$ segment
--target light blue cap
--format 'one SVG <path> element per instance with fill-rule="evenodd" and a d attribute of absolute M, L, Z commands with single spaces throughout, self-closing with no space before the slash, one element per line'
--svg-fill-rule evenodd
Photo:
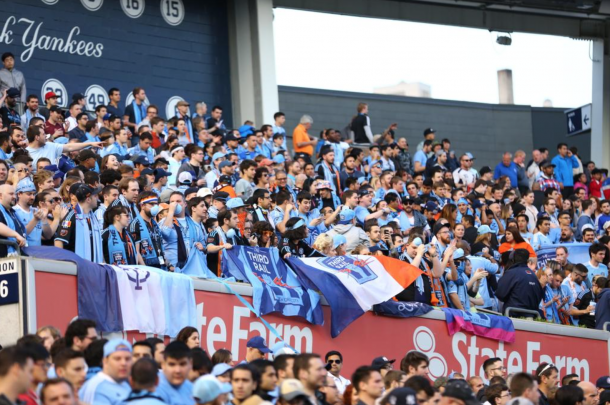
<path fill-rule="evenodd" d="M 221 395 L 229 393 L 232 391 L 232 387 L 230 383 L 222 383 L 215 377 L 211 375 L 204 375 L 196 380 L 193 386 L 193 396 L 196 400 L 196 402 L 202 404 L 214 401 L 217 398 Z"/>
<path fill-rule="evenodd" d="M 104 345 L 103 350 L 104 358 L 109 356 L 114 353 L 118 351 L 125 351 L 130 353 L 132 352 L 132 348 L 131 344 L 127 341 L 123 339 L 111 339 Z"/>
<path fill-rule="evenodd" d="M 69 140 L 67 137 L 63 136 L 56 138 L 53 142 L 57 144 L 67 144 Z"/>
<path fill-rule="evenodd" d="M 231 370 L 232 370 L 232 368 L 229 364 L 225 363 L 217 363 L 213 368 L 211 374 L 215 377 L 221 376 L 222 375 Z"/>
<path fill-rule="evenodd" d="M 355 217 L 355 213 L 352 209 L 348 208 L 344 208 L 340 213 L 339 215 L 339 219 L 338 224 L 350 224 L 354 218 Z"/>
<path fill-rule="evenodd" d="M 483 225 L 479 227 L 477 232 L 479 236 L 480 235 L 491 233 L 494 233 L 488 225 Z"/>
<path fill-rule="evenodd" d="M 218 159 L 226 157 L 225 156 L 225 154 L 221 152 L 215 152 L 212 157 L 212 161 L 214 161 Z"/>
<path fill-rule="evenodd" d="M 459 206 L 459 204 L 463 204 L 468 205 L 468 201 L 464 198 L 460 198 L 457 203 Z"/>
<path fill-rule="evenodd" d="M 18 182 L 16 189 L 17 194 L 18 193 L 25 192 L 35 192 L 36 190 L 34 183 L 30 179 L 29 177 L 24 178 Z"/>
<path fill-rule="evenodd" d="M 285 157 L 281 154 L 277 154 L 273 159 L 274 163 L 279 164 L 284 163 L 285 161 Z"/>
<path fill-rule="evenodd" d="M 345 236 L 340 234 L 338 234 L 333 236 L 333 249 L 335 249 L 341 245 L 347 243 L 347 240 Z"/>
<path fill-rule="evenodd" d="M 239 208 L 244 206 L 243 200 L 239 197 L 234 197 L 236 198 L 232 198 L 227 201 L 226 205 L 229 210 Z"/>
<path fill-rule="evenodd" d="M 274 357 L 284 354 L 299 354 L 294 351 L 294 349 L 284 342 L 280 341 L 271 347 L 271 351 L 272 351 Z"/>
<path fill-rule="evenodd" d="M 455 250 L 453 254 L 453 260 L 456 260 L 464 257 L 465 253 L 463 249 L 459 248 Z"/>

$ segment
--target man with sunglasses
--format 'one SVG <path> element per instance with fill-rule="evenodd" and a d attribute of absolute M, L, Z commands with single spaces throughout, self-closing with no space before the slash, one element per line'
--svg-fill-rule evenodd
<path fill-rule="evenodd" d="M 349 380 L 342 376 L 340 374 L 343 364 L 343 358 L 341 353 L 337 351 L 329 351 L 325 356 L 326 367 L 328 371 L 328 376 L 332 378 L 335 383 L 340 395 L 344 395 L 343 394 L 347 386 L 351 384 L 350 380 Z"/>
<path fill-rule="evenodd" d="M 551 363 L 541 363 L 537 369 L 536 368 L 535 376 L 538 383 L 538 389 L 540 394 L 539 405 L 549 405 L 549 399 L 550 394 L 554 394 L 554 391 L 557 386 L 558 380 L 558 369 Z"/>

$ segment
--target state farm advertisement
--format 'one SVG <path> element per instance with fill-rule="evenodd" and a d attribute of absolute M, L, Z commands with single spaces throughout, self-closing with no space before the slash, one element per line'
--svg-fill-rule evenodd
<path fill-rule="evenodd" d="M 445 321 L 422 318 L 401 319 L 377 316 L 369 312 L 353 323 L 335 339 L 330 338 L 330 310 L 325 306 L 324 311 L 326 325 L 314 326 L 298 318 L 269 315 L 264 317 L 290 345 L 299 351 L 314 352 L 323 355 L 330 350 L 339 350 L 343 355 L 345 363 L 344 371 L 347 376 L 357 367 L 371 362 L 374 357 L 385 356 L 391 359 L 397 359 L 396 369 L 401 358 L 410 350 L 418 350 L 427 354 L 430 359 L 430 377 L 434 379 L 456 371 L 468 377 L 475 375 L 483 376 L 482 364 L 489 357 L 501 357 L 510 374 L 521 371 L 532 372 L 543 362 L 551 362 L 557 366 L 561 376 L 571 373 L 577 373 L 581 380 L 593 380 L 608 373 L 609 365 L 607 341 L 522 331 L 518 330 L 515 343 L 509 344 L 461 332 L 449 337 Z M 195 290 L 198 315 L 196 327 L 200 330 L 202 347 L 210 353 L 222 348 L 231 350 L 234 360 L 244 359 L 246 341 L 257 334 L 263 336 L 271 347 L 278 339 L 246 308 L 233 295 Z M 36 300 L 37 326 L 54 325 L 64 330 L 67 325 L 77 314 L 77 288 L 75 276 L 63 275 L 36 271 Z M 118 332 L 132 340 L 138 340 L 147 336 L 137 332 Z"/>

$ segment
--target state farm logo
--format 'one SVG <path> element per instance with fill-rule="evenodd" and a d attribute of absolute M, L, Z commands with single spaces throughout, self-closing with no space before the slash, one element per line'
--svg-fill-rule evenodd
<path fill-rule="evenodd" d="M 429 359 L 429 376 L 433 381 L 440 377 L 448 375 L 449 373 L 447 362 L 441 354 L 435 352 L 436 347 L 436 343 L 434 335 L 430 329 L 421 325 L 414 331 L 413 338 L 415 349 L 427 355 Z"/>

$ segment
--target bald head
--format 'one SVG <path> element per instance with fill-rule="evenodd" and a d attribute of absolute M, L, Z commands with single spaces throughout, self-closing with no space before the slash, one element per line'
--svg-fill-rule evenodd
<path fill-rule="evenodd" d="M 6 208 L 10 208 L 15 205 L 15 188 L 11 185 L 5 184 L 0 186 L 0 203 Z"/>
<path fill-rule="evenodd" d="M 585 381 L 581 381 L 577 386 L 582 389 L 584 393 L 585 400 L 583 405 L 597 405 L 599 401 L 599 397 L 597 389 L 595 385 L 589 382 Z"/>

